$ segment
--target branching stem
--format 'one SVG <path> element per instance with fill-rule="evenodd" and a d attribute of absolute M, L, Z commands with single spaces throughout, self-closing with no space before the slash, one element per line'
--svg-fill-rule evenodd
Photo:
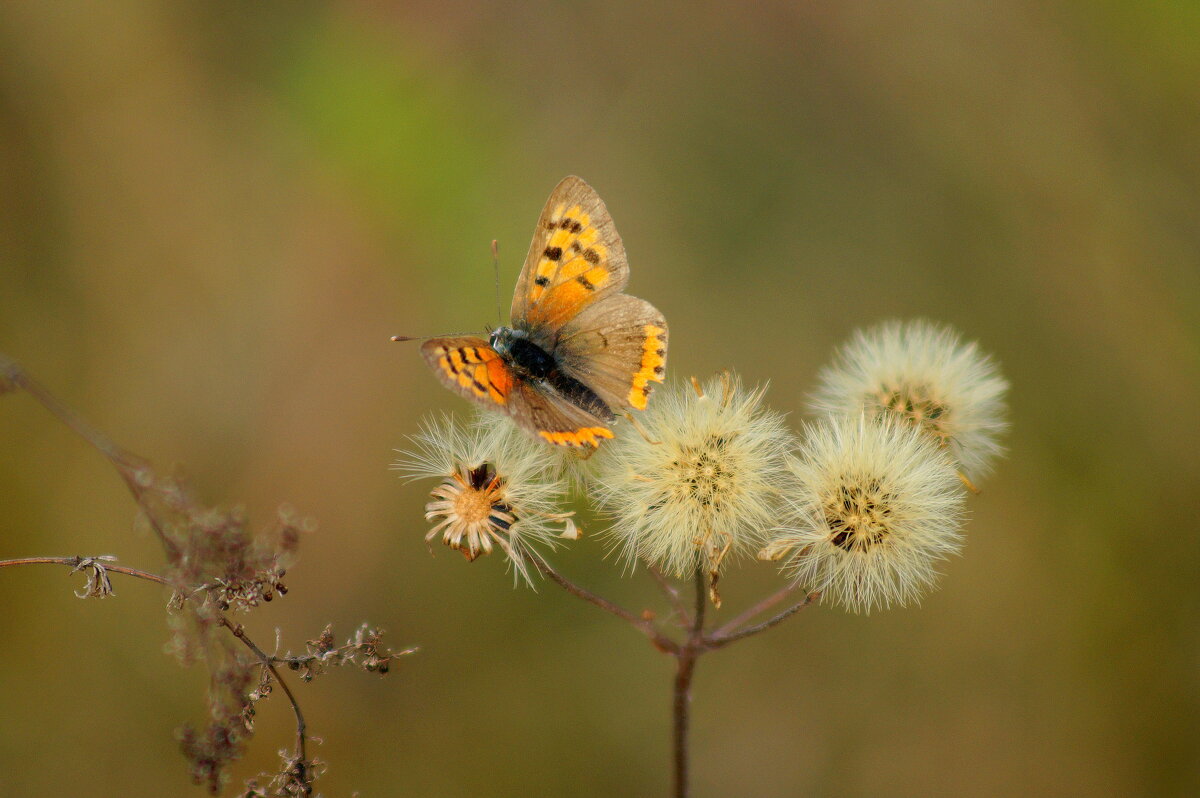
<path fill-rule="evenodd" d="M 305 720 L 301 708 L 290 687 L 274 665 L 281 659 L 266 653 L 246 635 L 243 627 L 220 614 L 219 621 L 234 637 L 241 641 L 270 672 L 288 699 L 296 721 L 296 748 L 298 768 L 307 768 L 306 743 L 307 737 Z M 0 560 L 0 568 L 13 566 L 47 564 L 66 566 L 75 569 L 90 562 L 107 572 L 120 574 L 170 587 L 175 587 L 163 576 L 138 569 L 113 564 L 79 556 L 66 557 L 34 557 Z M 203 586 L 187 594 L 193 595 L 204 590 Z M 303 772 L 297 776 L 306 777 Z"/>

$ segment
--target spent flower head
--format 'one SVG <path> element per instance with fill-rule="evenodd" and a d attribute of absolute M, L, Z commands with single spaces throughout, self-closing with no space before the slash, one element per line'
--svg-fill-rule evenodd
<path fill-rule="evenodd" d="M 593 484 L 599 506 L 613 518 L 609 533 L 628 560 L 640 559 L 680 578 L 703 568 L 714 578 L 730 554 L 741 554 L 761 544 L 768 529 L 778 522 L 780 487 L 788 477 L 784 458 L 794 442 L 780 414 L 761 406 L 765 387 L 747 391 L 734 376 L 726 375 L 701 387 L 675 384 L 656 394 L 656 400 L 642 417 L 646 435 L 630 428 L 598 453 Z"/>
<path fill-rule="evenodd" d="M 464 423 L 446 415 L 425 423 L 421 432 L 411 438 L 415 447 L 403 452 L 394 467 L 410 480 L 429 477 L 440 480 L 426 506 L 426 520 L 436 522 L 425 537 L 427 542 L 440 535 L 444 544 L 462 553 L 469 562 L 500 548 L 512 566 L 515 576 L 532 585 L 526 560 L 538 556 L 535 547 L 542 544 L 554 547 L 556 537 L 572 537 L 575 531 L 570 513 L 558 512 L 556 503 L 565 492 L 560 463 L 547 446 L 524 435 L 506 418 L 493 413 L 478 413 L 472 421 Z M 552 529 L 554 523 L 562 524 L 564 529 Z"/>
<path fill-rule="evenodd" d="M 785 569 L 804 587 L 821 591 L 824 597 L 857 613 L 917 599 L 936 580 L 935 564 L 961 548 L 960 527 L 964 497 L 953 463 L 929 436 L 892 419 L 832 417 L 806 428 L 799 456 L 790 462 L 794 481 L 788 501 L 793 517 L 789 527 L 777 529 L 769 545 L 760 552 L 760 559 L 787 559 Z"/>
<path fill-rule="evenodd" d="M 814 412 L 856 418 L 860 413 L 897 418 L 923 430 L 949 450 L 961 469 L 974 478 L 984 475 L 1002 448 L 997 439 L 1006 428 L 1004 396 L 1009 386 L 992 359 L 978 350 L 975 342 L 963 343 L 955 330 L 923 320 L 904 322 L 892 321 L 857 333 L 837 351 L 834 363 L 821 371 L 821 383 L 810 402 Z"/>

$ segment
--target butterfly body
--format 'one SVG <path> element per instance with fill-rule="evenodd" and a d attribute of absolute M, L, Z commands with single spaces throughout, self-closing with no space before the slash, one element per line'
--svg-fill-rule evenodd
<path fill-rule="evenodd" d="M 421 350 L 437 376 L 451 389 L 476 402 L 508 413 L 524 430 L 554 445 L 597 447 L 602 439 L 613 437 L 610 422 L 626 408 L 645 409 L 652 383 L 664 380 L 668 328 L 662 315 L 649 303 L 621 292 L 629 278 L 624 248 L 602 201 L 583 180 L 569 176 L 552 192 L 539 221 L 513 300 L 511 326 L 495 329 L 487 340 L 473 337 L 439 338 L 425 342 Z"/>

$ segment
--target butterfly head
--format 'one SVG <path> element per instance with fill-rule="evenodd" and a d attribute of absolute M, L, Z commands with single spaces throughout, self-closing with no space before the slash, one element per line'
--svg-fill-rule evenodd
<path fill-rule="evenodd" d="M 527 339 L 527 334 L 522 331 L 507 327 L 501 326 L 491 331 L 488 337 L 489 345 L 502 355 L 511 356 L 513 348 L 514 342 L 519 339 Z"/>

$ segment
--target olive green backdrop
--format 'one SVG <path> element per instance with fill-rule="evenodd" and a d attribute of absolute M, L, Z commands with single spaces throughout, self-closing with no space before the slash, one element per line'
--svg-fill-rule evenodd
<path fill-rule="evenodd" d="M 293 592 L 250 618 L 258 637 L 297 649 L 331 620 L 342 634 L 365 619 L 423 650 L 384 678 L 339 671 L 298 689 L 330 772 L 319 784 L 326 795 L 664 795 L 667 783 L 670 663 L 629 628 L 553 588 L 513 590 L 501 562 L 425 552 L 421 486 L 403 486 L 386 467 L 424 413 L 466 405 L 436 384 L 413 347 L 386 338 L 478 329 L 496 319 L 489 241 L 499 238 L 505 307 L 544 196 L 567 173 L 585 176 L 607 201 L 631 256 L 633 293 L 651 300 L 672 323 L 670 370 L 676 378 L 734 368 L 752 382 L 770 380 L 769 402 L 799 421 L 818 368 L 856 326 L 923 315 L 953 324 L 997 357 L 1012 384 L 1010 454 L 971 502 L 967 547 L 922 607 L 857 617 L 822 607 L 701 662 L 694 691 L 696 796 L 1192 795 L 1200 791 L 1200 642 L 1197 587 L 1200 456 L 1200 11 L 1187 2 L 686 4 L 594 3 L 6 2 L 0 12 L 0 345 L 87 418 L 163 468 L 182 467 L 206 501 L 244 504 L 263 521 L 285 500 L 320 520 L 288 580 Z M 79 577 L 46 568 L 0 571 L 0 795 L 195 795 L 171 733 L 183 720 L 202 720 L 202 670 L 183 671 L 166 654 L 162 590 L 124 579 L 106 602 L 75 600 Z M 107 463 L 22 395 L 0 399 L 0 557 L 107 553 L 153 571 L 162 561 L 154 540 L 133 531 L 134 505 Z M 553 560 L 564 571 L 632 606 L 660 606 L 644 574 L 624 579 L 594 533 Z M 237 781 L 273 766 L 290 732 L 279 695 L 260 706 L 261 725 Z M 748 563 L 727 575 L 725 616 L 779 584 L 771 567 Z"/>

